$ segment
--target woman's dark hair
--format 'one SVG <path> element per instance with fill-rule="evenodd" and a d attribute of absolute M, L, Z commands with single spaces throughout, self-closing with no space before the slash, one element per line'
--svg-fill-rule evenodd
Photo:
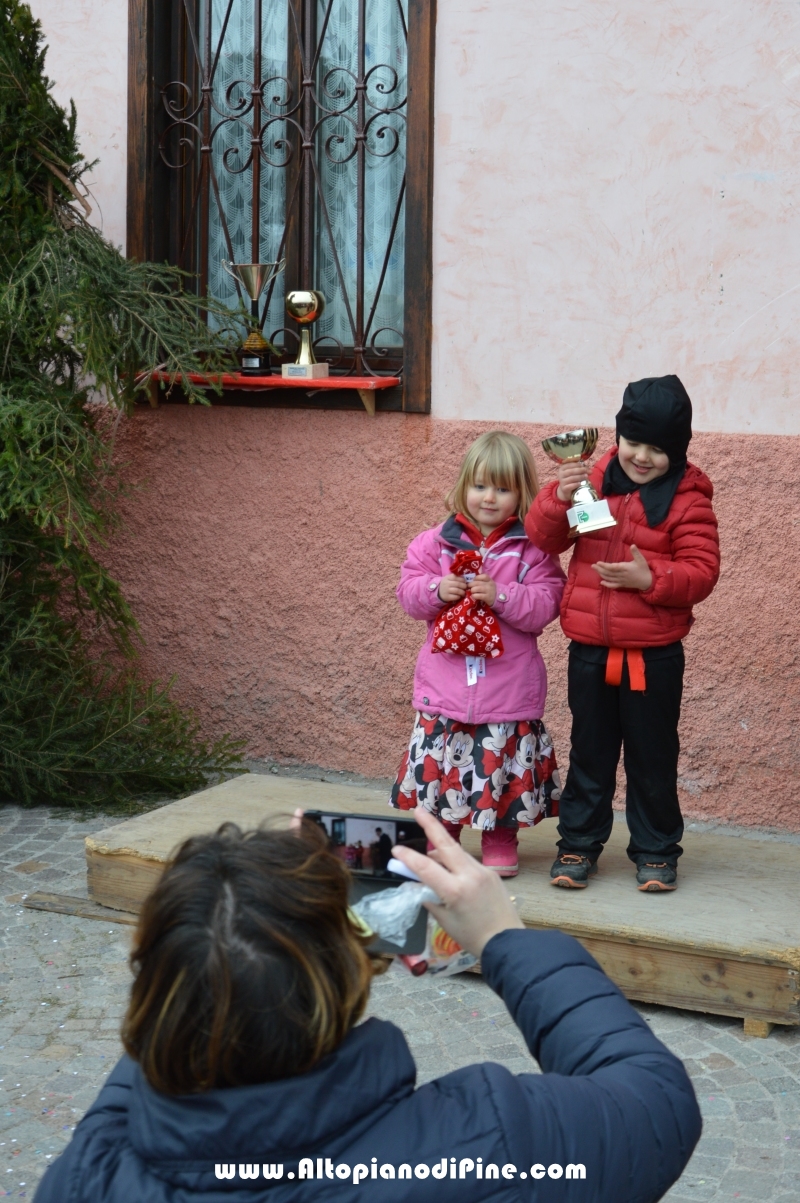
<path fill-rule="evenodd" d="M 372 976 L 385 964 L 365 950 L 368 939 L 348 915 L 348 871 L 328 849 L 325 832 L 304 821 L 300 831 L 260 830 L 244 833 L 235 824 L 225 824 L 214 834 L 186 840 L 143 905 L 130 958 L 135 977 L 121 1036 L 126 1050 L 140 1065 L 150 1085 L 164 1093 L 179 1094 L 264 1082 L 303 1073 L 336 1048 L 365 1010 Z"/>

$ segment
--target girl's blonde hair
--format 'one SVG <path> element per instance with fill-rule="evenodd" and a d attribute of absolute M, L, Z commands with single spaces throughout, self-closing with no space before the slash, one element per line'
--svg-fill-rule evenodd
<path fill-rule="evenodd" d="M 523 520 L 540 486 L 531 451 L 525 442 L 517 436 L 503 431 L 491 431 L 482 435 L 472 443 L 465 456 L 456 485 L 446 497 L 445 502 L 450 512 L 469 514 L 467 507 L 467 491 L 475 482 L 478 475 L 482 475 L 483 483 L 517 491 L 519 495 L 518 516 Z"/>

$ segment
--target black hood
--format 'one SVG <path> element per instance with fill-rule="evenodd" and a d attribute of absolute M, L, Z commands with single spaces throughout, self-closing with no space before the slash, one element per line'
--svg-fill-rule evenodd
<path fill-rule="evenodd" d="M 669 375 L 658 378 L 647 378 L 627 385 L 623 398 L 622 407 L 616 416 L 616 434 L 632 441 L 657 447 L 668 455 L 672 466 L 685 465 L 689 443 L 692 437 L 692 405 L 686 390 L 677 376 Z"/>
<path fill-rule="evenodd" d="M 602 489 L 605 496 L 632 493 L 638 488 L 649 526 L 659 526 L 666 518 L 687 466 L 687 452 L 691 436 L 692 404 L 678 376 L 670 375 L 658 378 L 648 378 L 629 384 L 624 393 L 622 407 L 616 416 L 617 442 L 621 436 L 631 441 L 656 447 L 669 456 L 669 467 L 665 475 L 641 486 L 627 477 L 616 455 L 610 461 L 605 471 Z"/>

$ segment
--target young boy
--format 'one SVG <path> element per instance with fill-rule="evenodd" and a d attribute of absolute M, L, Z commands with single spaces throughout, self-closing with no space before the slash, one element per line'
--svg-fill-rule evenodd
<path fill-rule="evenodd" d="M 585 889 L 612 828 L 616 772 L 622 745 L 627 782 L 626 812 L 630 835 L 628 856 L 637 866 L 638 889 L 653 892 L 675 890 L 683 824 L 677 793 L 678 731 L 684 667 L 683 639 L 692 626 L 692 606 L 710 595 L 719 577 L 718 525 L 712 509 L 713 484 L 701 470 L 686 460 L 691 433 L 691 402 L 680 380 L 673 375 L 628 384 L 616 421 L 617 443 L 592 469 L 589 480 L 608 503 L 617 525 L 576 537 L 561 607 L 561 625 L 569 639 L 568 700 L 573 719 L 569 770 L 560 802 L 559 853 L 551 869 L 552 885 Z M 587 471 L 582 464 L 563 464 L 556 480 L 538 492 L 524 524 L 530 541 L 547 553 L 561 553 L 570 546 L 566 514 L 572 494 Z"/>

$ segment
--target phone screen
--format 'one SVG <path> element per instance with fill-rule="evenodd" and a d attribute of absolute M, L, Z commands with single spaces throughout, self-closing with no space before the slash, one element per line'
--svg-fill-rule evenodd
<path fill-rule="evenodd" d="M 330 851 L 344 862 L 351 874 L 350 902 L 355 904 L 368 894 L 399 887 L 408 879 L 386 869 L 395 845 L 410 847 L 424 855 L 428 842 L 415 820 L 360 815 L 320 810 L 305 810 L 304 818 L 321 826 L 326 834 Z M 427 929 L 427 912 L 423 907 L 414 925 L 408 930 L 405 945 L 399 946 L 377 937 L 371 945 L 374 950 L 393 954 L 418 955 L 424 951 Z"/>

